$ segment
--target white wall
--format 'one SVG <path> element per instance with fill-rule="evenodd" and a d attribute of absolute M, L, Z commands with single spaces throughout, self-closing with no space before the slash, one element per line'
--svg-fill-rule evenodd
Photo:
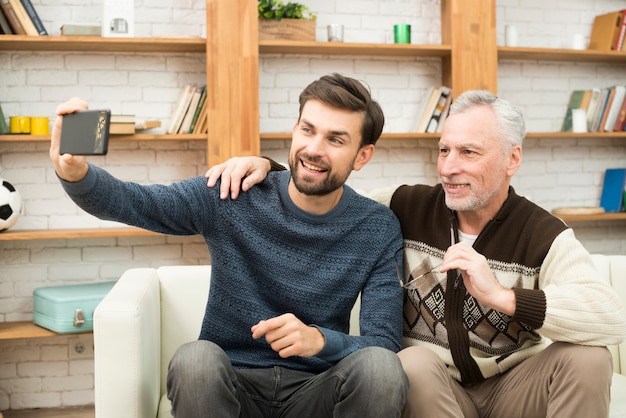
<path fill-rule="evenodd" d="M 75 95 L 88 99 L 92 108 L 108 107 L 117 113 L 135 113 L 138 117 L 159 118 L 166 124 L 180 88 L 187 82 L 203 82 L 205 59 L 198 54 L 111 54 L 107 53 L 0 52 L 0 101 L 6 116 L 22 114 L 54 117 L 55 105 Z M 208 253 L 200 237 L 148 237 L 0 242 L 0 322 L 32 319 L 32 291 L 37 287 L 100 280 L 114 280 L 128 267 L 209 263 Z M 297 116 L 297 97 L 302 88 L 316 77 L 336 71 L 365 80 L 383 107 L 387 118 L 385 132 L 411 132 L 420 103 L 430 86 L 441 83 L 441 65 L 438 59 L 288 55 L 262 55 L 260 65 L 261 132 L 288 132 Z M 79 355 L 74 350 L 77 336 L 29 340 L 0 341 L 0 410 L 87 404 L 93 402 L 93 367 L 91 350 Z M 626 166 L 626 140 L 588 139 L 584 140 L 529 139 L 525 142 L 523 167 L 513 181 L 516 189 L 547 209 L 563 206 L 598 206 L 604 168 Z M 625 65 L 501 61 L 499 66 L 499 94 L 522 106 L 530 132 L 559 130 L 571 89 L 624 84 Z M 13 182 L 24 198 L 24 212 L 15 229 L 87 227 L 104 224 L 80 211 L 66 198 L 57 181 L 44 144 L 0 143 L 0 176 Z M 343 22 L 346 42 L 390 42 L 393 23 L 411 23 L 413 43 L 440 43 L 439 0 L 362 1 L 310 0 L 305 2 L 317 13 L 317 40 L 325 40 L 326 23 Z M 589 34 L 594 15 L 623 8 L 623 1 L 555 0 L 501 0 L 497 2 L 498 43 L 503 44 L 504 23 L 516 24 L 521 46 L 567 47 L 575 33 Z M 205 142 L 112 142 L 108 156 L 91 159 L 122 178 L 143 183 L 168 182 L 204 173 L 207 166 Z M 373 162 L 350 177 L 351 186 L 368 189 L 393 183 L 436 183 L 436 140 L 380 140 Z M 152 1 L 136 2 L 136 36 L 204 35 L 204 1 Z M 64 22 L 99 23 L 101 2 L 32 0 L 49 32 L 55 36 Z M 626 253 L 626 222 L 575 224 L 575 231 L 591 252 Z M 285 161 L 289 141 L 270 140 L 262 142 L 262 153 Z"/>

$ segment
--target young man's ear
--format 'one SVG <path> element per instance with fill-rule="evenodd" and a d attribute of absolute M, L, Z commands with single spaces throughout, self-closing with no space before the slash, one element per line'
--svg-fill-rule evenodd
<path fill-rule="evenodd" d="M 369 144 L 360 148 L 355 159 L 353 166 L 353 171 L 358 171 L 362 168 L 373 158 L 375 147 L 373 144 Z"/>

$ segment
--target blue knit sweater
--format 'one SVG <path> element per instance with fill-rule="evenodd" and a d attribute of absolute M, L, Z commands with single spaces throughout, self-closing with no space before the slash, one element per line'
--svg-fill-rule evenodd
<path fill-rule="evenodd" d="M 197 177 L 167 186 L 161 185 L 142 186 L 135 183 L 119 181 L 100 168 L 90 165 L 87 176 L 80 182 L 73 183 L 61 181 L 67 193 L 80 207 L 99 218 L 119 221 L 149 230 L 176 235 L 203 235 L 209 248 L 212 265 L 210 293 L 199 338 L 213 341 L 225 350 L 235 367 L 264 367 L 279 366 L 313 372 L 323 371 L 352 352 L 367 346 L 381 346 L 397 352 L 401 347 L 403 290 L 398 285 L 393 255 L 403 245 L 398 221 L 389 209 L 356 193 L 345 185 L 342 199 L 334 209 L 323 215 L 314 215 L 303 211 L 294 205 L 287 192 L 291 172 L 274 172 L 262 183 L 233 200 L 219 200 L 219 185 L 208 189 L 205 177 Z M 327 340 L 323 350 L 314 358 L 280 358 L 263 339 L 253 340 L 250 329 L 257 321 L 292 312 L 304 323 L 318 327 Z M 348 336 L 350 311 L 360 291 L 362 294 L 360 336 Z"/>

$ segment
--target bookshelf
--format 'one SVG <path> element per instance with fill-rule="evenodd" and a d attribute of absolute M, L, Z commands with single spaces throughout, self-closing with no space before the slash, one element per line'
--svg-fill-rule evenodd
<path fill-rule="evenodd" d="M 0 340 L 27 338 L 32 338 L 49 337 L 59 335 L 54 332 L 38 326 L 31 322 L 22 321 L 20 322 L 6 322 L 0 323 Z"/>
<path fill-rule="evenodd" d="M 168 38 L 164 37 L 144 38 L 109 38 L 89 36 L 47 36 L 4 35 L 0 37 L 0 51 L 66 51 L 91 52 L 95 51 L 110 52 L 180 52 L 205 53 L 205 42 L 204 38 L 194 37 Z"/>
<path fill-rule="evenodd" d="M 578 50 L 566 49 L 544 48 L 510 47 L 498 46 L 498 58 L 505 60 L 523 60 L 528 61 L 532 60 L 545 61 L 582 62 L 626 63 L 626 52 L 590 50 Z"/>
<path fill-rule="evenodd" d="M 131 135 L 110 135 L 110 141 L 118 141 L 122 142 L 129 141 L 197 141 L 206 140 L 206 135 L 192 134 L 135 134 Z M 50 135 L 31 135 L 21 134 L 19 135 L 0 135 L 0 143 L 25 142 L 50 142 Z"/>

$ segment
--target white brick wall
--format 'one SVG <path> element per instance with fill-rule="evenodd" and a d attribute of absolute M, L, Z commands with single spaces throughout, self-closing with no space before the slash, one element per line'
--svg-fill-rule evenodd
<path fill-rule="evenodd" d="M 205 59 L 201 54 L 135 54 L 32 52 L 1 51 L 0 56 L 0 101 L 6 116 L 22 114 L 53 117 L 56 105 L 74 95 L 87 99 L 92 107 L 108 107 L 119 113 L 135 113 L 138 117 L 163 119 L 165 127 L 181 86 L 188 82 L 203 82 Z M 211 262 L 201 238 L 155 236 L 118 238 L 0 242 L 0 322 L 32 319 L 32 291 L 37 287 L 118 278 L 126 268 L 175 264 L 202 264 Z M 297 96 L 306 83 L 334 70 L 366 81 L 384 109 L 387 120 L 385 132 L 411 132 L 415 127 L 415 116 L 429 87 L 441 83 L 441 62 L 437 59 L 395 58 L 357 56 L 263 55 L 259 64 L 261 132 L 289 132 L 297 114 Z M 63 336 L 41 339 L 0 341 L 0 410 L 87 404 L 93 402 L 93 351 L 78 354 L 73 350 L 78 337 L 90 347 L 92 336 Z M 530 139 L 525 142 L 523 166 L 513 183 L 517 190 L 547 209 L 568 205 L 598 205 L 604 168 L 626 166 L 626 141 L 595 139 L 580 140 Z M 571 90 L 624 83 L 624 65 L 502 61 L 499 67 L 499 94 L 518 104 L 524 111 L 530 131 L 559 130 Z M 317 16 L 317 40 L 325 40 L 327 23 L 343 22 L 345 42 L 391 42 L 393 23 L 411 23 L 413 43 L 440 43 L 439 0 L 306 0 Z M 111 225 L 81 212 L 66 198 L 57 181 L 44 144 L 0 143 L 0 177 L 12 180 L 24 198 L 24 213 L 14 229 L 83 227 Z M 594 15 L 624 8 L 622 0 L 498 0 L 497 5 L 498 44 L 503 44 L 504 24 L 516 24 L 521 46 L 569 47 L 574 33 L 589 34 Z M 204 173 L 207 166 L 205 142 L 112 142 L 108 156 L 90 159 L 97 164 L 105 166 L 116 176 L 141 183 L 168 182 Z M 350 185 L 365 189 L 397 183 L 436 183 L 436 142 L 427 140 L 380 140 L 373 162 L 351 176 Z M 136 1 L 136 36 L 204 35 L 204 0 Z M 32 1 L 50 34 L 57 35 L 62 24 L 75 22 L 99 24 L 102 3 L 95 1 Z M 624 222 L 611 224 L 594 223 L 576 224 L 575 231 L 591 252 L 626 253 L 626 226 Z M 262 153 L 285 161 L 289 141 L 269 140 L 262 143 Z"/>

